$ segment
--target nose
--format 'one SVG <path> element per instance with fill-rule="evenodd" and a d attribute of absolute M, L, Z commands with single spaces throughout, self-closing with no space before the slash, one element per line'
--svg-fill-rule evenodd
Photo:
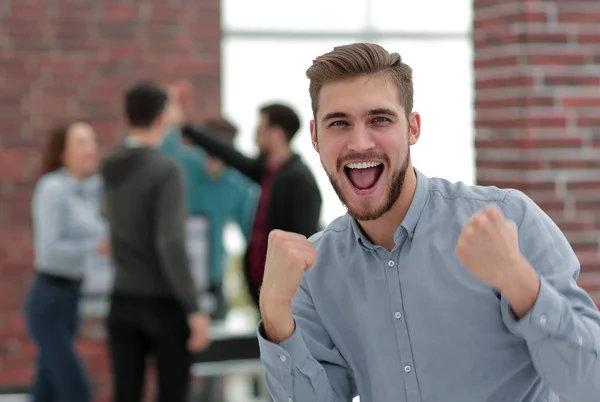
<path fill-rule="evenodd" d="M 367 127 L 363 126 L 355 126 L 350 135 L 351 136 L 350 140 L 348 144 L 348 149 L 357 152 L 362 152 L 370 150 L 375 147 L 375 143 Z"/>

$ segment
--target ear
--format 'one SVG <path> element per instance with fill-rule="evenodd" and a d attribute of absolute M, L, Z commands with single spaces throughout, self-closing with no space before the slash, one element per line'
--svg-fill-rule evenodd
<path fill-rule="evenodd" d="M 317 153 L 318 152 L 319 152 L 318 146 L 317 129 L 315 120 L 311 120 L 310 123 L 311 140 L 313 147 Z"/>
<path fill-rule="evenodd" d="M 155 127 L 162 127 L 160 128 L 166 127 L 169 123 L 171 119 L 172 111 L 171 107 L 170 105 L 165 108 L 162 113 L 160 113 L 156 120 L 154 124 Z"/>
<path fill-rule="evenodd" d="M 409 145 L 415 145 L 418 141 L 420 137 L 421 124 L 421 120 L 419 112 L 413 112 L 409 117 Z"/>

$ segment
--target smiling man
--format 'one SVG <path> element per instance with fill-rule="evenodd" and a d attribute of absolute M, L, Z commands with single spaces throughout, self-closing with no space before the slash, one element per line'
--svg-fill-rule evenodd
<path fill-rule="evenodd" d="M 335 220 L 323 231 L 307 239 L 300 235 L 277 230 L 270 233 L 260 304 L 263 320 L 257 333 L 269 388 L 275 401 L 346 402 L 359 395 L 362 402 L 557 402 L 559 395 L 573 402 L 597 401 L 600 389 L 600 313 L 589 296 L 576 283 L 580 267 L 576 255 L 557 226 L 532 200 L 517 190 L 472 186 L 427 177 L 411 166 L 410 147 L 419 140 L 421 123 L 419 114 L 413 111 L 412 70 L 399 56 L 371 43 L 342 46 L 316 59 L 307 72 L 314 118 L 311 124 L 312 142 L 340 200 L 346 205 L 349 213 Z"/>

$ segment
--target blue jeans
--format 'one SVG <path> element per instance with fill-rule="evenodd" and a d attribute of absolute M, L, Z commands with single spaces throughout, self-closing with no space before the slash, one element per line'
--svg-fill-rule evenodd
<path fill-rule="evenodd" d="M 39 274 L 34 279 L 30 288 L 25 307 L 25 317 L 28 330 L 37 347 L 37 362 L 35 382 L 32 391 L 32 402 L 87 402 L 91 400 L 90 389 L 83 366 L 75 348 L 75 340 L 78 324 L 78 313 L 79 283 L 66 279 Z"/>

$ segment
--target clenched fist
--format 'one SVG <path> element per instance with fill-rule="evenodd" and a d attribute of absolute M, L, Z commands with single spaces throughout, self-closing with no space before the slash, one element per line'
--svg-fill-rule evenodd
<path fill-rule="evenodd" d="M 290 303 L 296 292 L 299 286 L 305 271 L 313 265 L 317 254 L 315 249 L 305 236 L 299 234 L 277 230 L 273 230 L 269 235 L 267 252 L 263 282 L 261 289 L 261 298 L 283 303 Z"/>
<path fill-rule="evenodd" d="M 315 261 L 317 253 L 311 242 L 303 235 L 277 230 L 273 230 L 269 235 L 265 269 L 260 295 L 260 308 L 267 336 L 274 342 L 280 342 L 292 334 L 294 329 L 294 323 L 291 311 L 291 302 L 298 289 L 305 271 L 312 266 Z"/>
<path fill-rule="evenodd" d="M 487 283 L 499 289 L 505 284 L 511 274 L 511 269 L 524 265 L 520 263 L 523 259 L 518 246 L 518 238 L 517 227 L 513 222 L 506 219 L 500 210 L 494 207 L 490 207 L 483 210 L 474 215 L 464 226 L 456 247 L 456 254 L 460 261 L 476 276 Z"/>

